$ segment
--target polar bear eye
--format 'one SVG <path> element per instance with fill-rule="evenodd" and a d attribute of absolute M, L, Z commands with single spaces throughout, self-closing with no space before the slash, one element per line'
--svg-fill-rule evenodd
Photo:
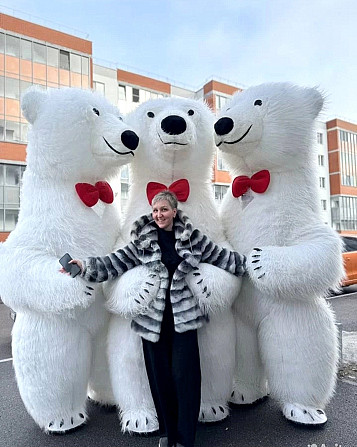
<path fill-rule="evenodd" d="M 94 108 L 93 107 L 93 112 L 97 115 L 99 116 L 100 114 L 98 109 Z"/>
<path fill-rule="evenodd" d="M 194 111 L 191 109 L 187 112 L 189 116 L 190 116 L 194 115 Z"/>
<path fill-rule="evenodd" d="M 120 121 L 123 121 L 123 118 L 119 116 L 120 117 L 118 117 Z"/>
<path fill-rule="evenodd" d="M 149 111 L 148 113 L 147 111 L 147 116 L 151 118 L 154 118 L 155 116 L 155 114 L 153 112 Z"/>
<path fill-rule="evenodd" d="M 262 104 L 262 101 L 259 99 L 254 102 L 254 106 L 258 105 L 259 106 L 263 105 Z"/>

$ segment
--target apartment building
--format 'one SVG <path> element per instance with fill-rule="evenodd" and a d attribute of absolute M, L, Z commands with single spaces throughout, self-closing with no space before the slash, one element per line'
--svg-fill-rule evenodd
<path fill-rule="evenodd" d="M 20 203 L 20 190 L 21 180 L 25 167 L 27 135 L 28 125 L 21 112 L 20 105 L 21 94 L 30 86 L 35 84 L 42 88 L 52 87 L 57 88 L 71 86 L 86 88 L 92 88 L 92 45 L 90 41 L 67 34 L 10 16 L 0 13 L 0 241 L 5 240 L 9 232 L 13 230 L 17 222 Z"/>
<path fill-rule="evenodd" d="M 0 13 L 0 241 L 5 240 L 10 231 L 15 227 L 19 211 L 21 179 L 25 168 L 25 151 L 27 139 L 27 124 L 21 113 L 19 101 L 21 94 L 31 85 L 36 84 L 42 88 L 55 88 L 68 87 L 93 88 L 102 94 L 125 114 L 147 100 L 166 97 L 179 97 L 205 100 L 214 112 L 218 113 L 230 99 L 234 93 L 243 89 L 240 85 L 225 80 L 211 79 L 197 90 L 157 76 L 136 73 L 119 68 L 114 64 L 93 63 L 92 52 L 92 42 L 77 36 Z M 357 125 L 339 120 L 332 120 L 327 123 L 317 122 L 315 145 L 318 167 L 318 182 L 322 217 L 326 224 L 330 224 L 339 231 L 350 234 L 357 234 L 357 183 L 357 178 L 355 152 Z M 231 179 L 218 149 L 212 171 L 212 187 L 216 201 L 221 201 L 230 184 Z M 130 181 L 129 167 L 122 168 L 114 188 L 115 192 L 120 196 L 123 209 L 127 200 Z M 329 173 L 329 162 L 332 168 Z"/>
<path fill-rule="evenodd" d="M 357 236 L 357 124 L 351 123 L 338 119 L 334 119 L 326 123 L 328 142 L 328 151 L 330 170 L 331 209 L 332 227 L 342 234 L 352 236 Z"/>

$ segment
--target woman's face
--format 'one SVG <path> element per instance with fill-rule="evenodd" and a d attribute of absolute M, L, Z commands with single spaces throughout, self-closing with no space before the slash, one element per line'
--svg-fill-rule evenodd
<path fill-rule="evenodd" d="M 160 200 L 153 205 L 152 211 L 152 215 L 154 220 L 158 226 L 158 227 L 167 231 L 171 231 L 173 227 L 173 220 L 177 212 L 177 208 L 172 208 L 167 200 Z"/>

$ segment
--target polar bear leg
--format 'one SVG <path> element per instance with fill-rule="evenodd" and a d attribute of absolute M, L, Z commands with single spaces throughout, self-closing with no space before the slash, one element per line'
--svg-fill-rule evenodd
<path fill-rule="evenodd" d="M 242 405 L 252 404 L 268 395 L 267 383 L 262 362 L 260 357 L 258 341 L 257 330 L 254 326 L 250 326 L 249 323 L 235 315 L 236 331 L 236 364 L 233 383 L 233 390 L 229 401 L 235 404 Z"/>
<path fill-rule="evenodd" d="M 235 327 L 234 318 L 230 309 L 221 313 L 210 317 L 210 322 L 198 330 L 202 379 L 201 394 L 201 405 L 199 419 L 202 422 L 212 422 L 222 420 L 228 416 L 228 400 L 230 396 L 234 371 L 235 359 L 235 341 Z"/>
<path fill-rule="evenodd" d="M 92 400 L 103 405 L 115 405 L 115 400 L 113 395 L 110 377 L 107 347 L 107 342 L 109 318 L 108 319 L 108 324 L 102 327 L 94 337 L 92 363 L 91 373 L 88 388 L 88 397 Z"/>
<path fill-rule="evenodd" d="M 142 349 L 142 339 L 131 328 L 131 323 L 130 319 L 126 319 L 113 315 L 110 320 L 108 338 L 108 352 L 110 372 L 112 385 L 115 401 L 120 409 L 120 415 L 122 430 L 124 432 L 146 433 L 158 430 L 158 422 L 154 405 L 152 398 L 146 371 Z"/>
<path fill-rule="evenodd" d="M 281 404 L 284 415 L 294 422 L 306 424 L 321 424 L 327 421 L 323 410 L 332 395 L 335 386 L 338 357 L 338 345 L 337 332 L 332 311 L 324 300 L 311 303 L 295 302 L 280 308 L 276 308 L 261 324 L 259 330 L 259 340 L 264 364 L 272 394 Z"/>
<path fill-rule="evenodd" d="M 91 353 L 91 338 L 88 332 L 80 327 L 75 320 L 71 320 L 55 316 L 44 316 L 33 313 L 25 315 L 18 313 L 12 333 L 13 361 L 20 394 L 27 410 L 39 426 L 47 432 L 64 432 L 75 428 L 86 422 L 86 393 L 89 376 Z"/>

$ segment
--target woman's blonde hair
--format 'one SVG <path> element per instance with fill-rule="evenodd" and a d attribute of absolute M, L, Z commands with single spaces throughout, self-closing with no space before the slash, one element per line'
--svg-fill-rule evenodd
<path fill-rule="evenodd" d="M 172 192 L 168 190 L 164 190 L 166 191 L 162 191 L 157 194 L 156 194 L 152 200 L 152 206 L 154 206 L 158 201 L 165 200 L 169 203 L 172 209 L 177 209 L 178 203 L 176 195 Z"/>

